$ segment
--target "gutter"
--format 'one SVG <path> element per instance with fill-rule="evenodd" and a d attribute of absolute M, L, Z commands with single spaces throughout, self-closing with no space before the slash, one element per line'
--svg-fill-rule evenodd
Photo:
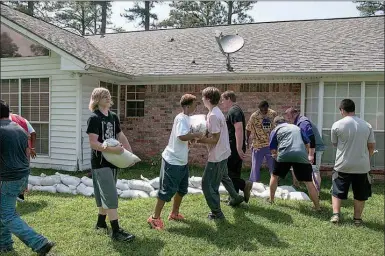
<path fill-rule="evenodd" d="M 103 68 L 88 64 L 87 63 L 84 67 L 84 70 L 88 71 L 91 70 L 99 72 L 106 73 L 116 76 L 121 77 L 128 78 L 132 80 L 133 78 L 133 76 L 122 72 L 117 71 L 113 71 L 109 69 Z"/>

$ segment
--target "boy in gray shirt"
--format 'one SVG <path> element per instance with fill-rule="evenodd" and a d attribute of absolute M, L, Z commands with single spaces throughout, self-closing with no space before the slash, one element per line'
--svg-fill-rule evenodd
<path fill-rule="evenodd" d="M 341 101 L 339 109 L 343 118 L 333 124 L 331 131 L 331 139 L 333 146 L 337 147 L 335 164 L 332 176 L 332 199 L 333 215 L 330 220 L 333 223 L 339 223 L 340 214 L 341 200 L 347 199 L 350 184 L 352 184 L 354 199 L 354 223 L 361 226 L 362 222 L 361 217 L 365 202 L 371 195 L 371 179 L 369 175 L 370 167 L 370 157 L 374 154 L 375 142 L 373 131 L 371 125 L 365 121 L 355 116 L 355 105 L 353 101 L 349 99 L 345 99 Z"/>
<path fill-rule="evenodd" d="M 292 166 L 295 175 L 299 181 L 303 181 L 308 189 L 309 195 L 314 204 L 314 210 L 320 210 L 318 195 L 317 191 L 312 181 L 312 167 L 308 159 L 310 141 L 305 132 L 295 125 L 286 123 L 285 119 L 279 115 L 273 120 L 276 127 L 270 134 L 270 141 L 269 145 L 272 155 L 275 160 L 273 173 L 270 180 L 270 202 L 274 203 L 274 198 L 278 183 L 278 177 L 284 179 Z"/>

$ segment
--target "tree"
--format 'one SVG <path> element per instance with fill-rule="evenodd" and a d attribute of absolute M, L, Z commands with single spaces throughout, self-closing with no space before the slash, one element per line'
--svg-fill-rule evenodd
<path fill-rule="evenodd" d="M 11 38 L 7 32 L 2 32 L 4 33 L 1 33 L 0 43 L 1 47 L 1 58 L 14 57 L 21 57 L 21 56 L 18 52 L 19 47 L 14 43 L 12 38 Z"/>
<path fill-rule="evenodd" d="M 30 47 L 31 52 L 35 55 L 33 56 L 48 56 L 49 54 L 49 50 L 46 48 L 40 45 L 36 44 L 31 44 Z"/>
<path fill-rule="evenodd" d="M 369 16 L 380 15 L 384 15 L 385 11 L 385 6 L 383 1 L 355 1 L 353 2 L 358 4 L 356 8 L 360 11 L 361 16 Z"/>
<path fill-rule="evenodd" d="M 139 20 L 139 26 L 144 26 L 144 27 L 147 32 L 150 28 L 150 24 L 151 26 L 150 20 L 158 20 L 158 18 L 157 14 L 151 12 L 151 11 L 154 7 L 155 1 L 144 1 L 144 8 L 141 3 L 142 2 L 135 2 L 135 3 L 133 8 L 125 9 L 125 13 L 122 13 L 121 16 L 127 18 L 129 22 L 136 21 L 134 20 Z"/>
<path fill-rule="evenodd" d="M 168 18 L 158 24 L 163 27 L 172 27 L 179 28 L 196 27 L 216 25 L 225 24 L 226 20 L 223 15 L 226 11 L 225 7 L 218 1 L 212 1 L 208 2 L 202 1 L 175 1 L 170 4 L 171 10 Z"/>
<path fill-rule="evenodd" d="M 100 3 L 101 7 L 101 34 L 105 34 L 106 33 L 107 17 L 107 11 L 108 7 L 107 5 L 107 1 L 103 1 Z"/>
<path fill-rule="evenodd" d="M 49 14 L 55 12 L 62 8 L 64 4 L 63 2 L 49 1 L 8 1 L 4 3 L 17 10 L 41 19 L 48 22 L 52 22 L 52 14 Z"/>
<path fill-rule="evenodd" d="M 229 25 L 233 23 L 247 23 L 254 22 L 254 20 L 247 12 L 251 10 L 254 6 L 254 4 L 258 1 L 225 1 L 226 5 L 227 3 L 227 8 L 226 12 L 227 16 L 227 24 Z M 236 18 L 233 17 L 235 16 Z"/>

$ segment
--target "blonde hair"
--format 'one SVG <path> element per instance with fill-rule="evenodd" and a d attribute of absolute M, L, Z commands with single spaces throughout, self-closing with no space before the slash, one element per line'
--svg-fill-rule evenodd
<path fill-rule="evenodd" d="M 102 99 L 106 97 L 111 97 L 111 95 L 108 89 L 101 87 L 94 89 L 91 95 L 89 106 L 89 110 L 93 112 L 94 111 L 97 109 L 98 109 L 98 105 L 101 99 Z M 111 100 L 111 105 L 112 107 L 113 103 Z"/>

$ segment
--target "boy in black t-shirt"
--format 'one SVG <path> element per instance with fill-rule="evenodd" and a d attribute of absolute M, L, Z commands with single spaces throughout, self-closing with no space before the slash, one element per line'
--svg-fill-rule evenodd
<path fill-rule="evenodd" d="M 112 104 L 110 92 L 104 88 L 95 88 L 91 95 L 89 109 L 93 112 L 88 120 L 87 134 L 89 135 L 90 146 L 92 150 L 91 163 L 94 192 L 96 203 L 99 208 L 98 220 L 96 225 L 96 229 L 100 229 L 107 230 L 106 215 L 108 215 L 112 229 L 112 239 L 119 241 L 133 241 L 135 236 L 126 232 L 119 227 L 117 210 L 118 206 L 118 196 L 116 187 L 117 175 L 117 167 L 106 161 L 102 155 L 102 152 L 108 152 L 117 154 L 121 154 L 125 149 L 132 152 L 130 145 L 126 137 L 121 130 L 119 119 L 115 113 L 109 110 Z M 121 145 L 114 147 L 108 147 L 104 148 L 102 144 L 105 140 L 111 138 L 118 139 Z"/>

